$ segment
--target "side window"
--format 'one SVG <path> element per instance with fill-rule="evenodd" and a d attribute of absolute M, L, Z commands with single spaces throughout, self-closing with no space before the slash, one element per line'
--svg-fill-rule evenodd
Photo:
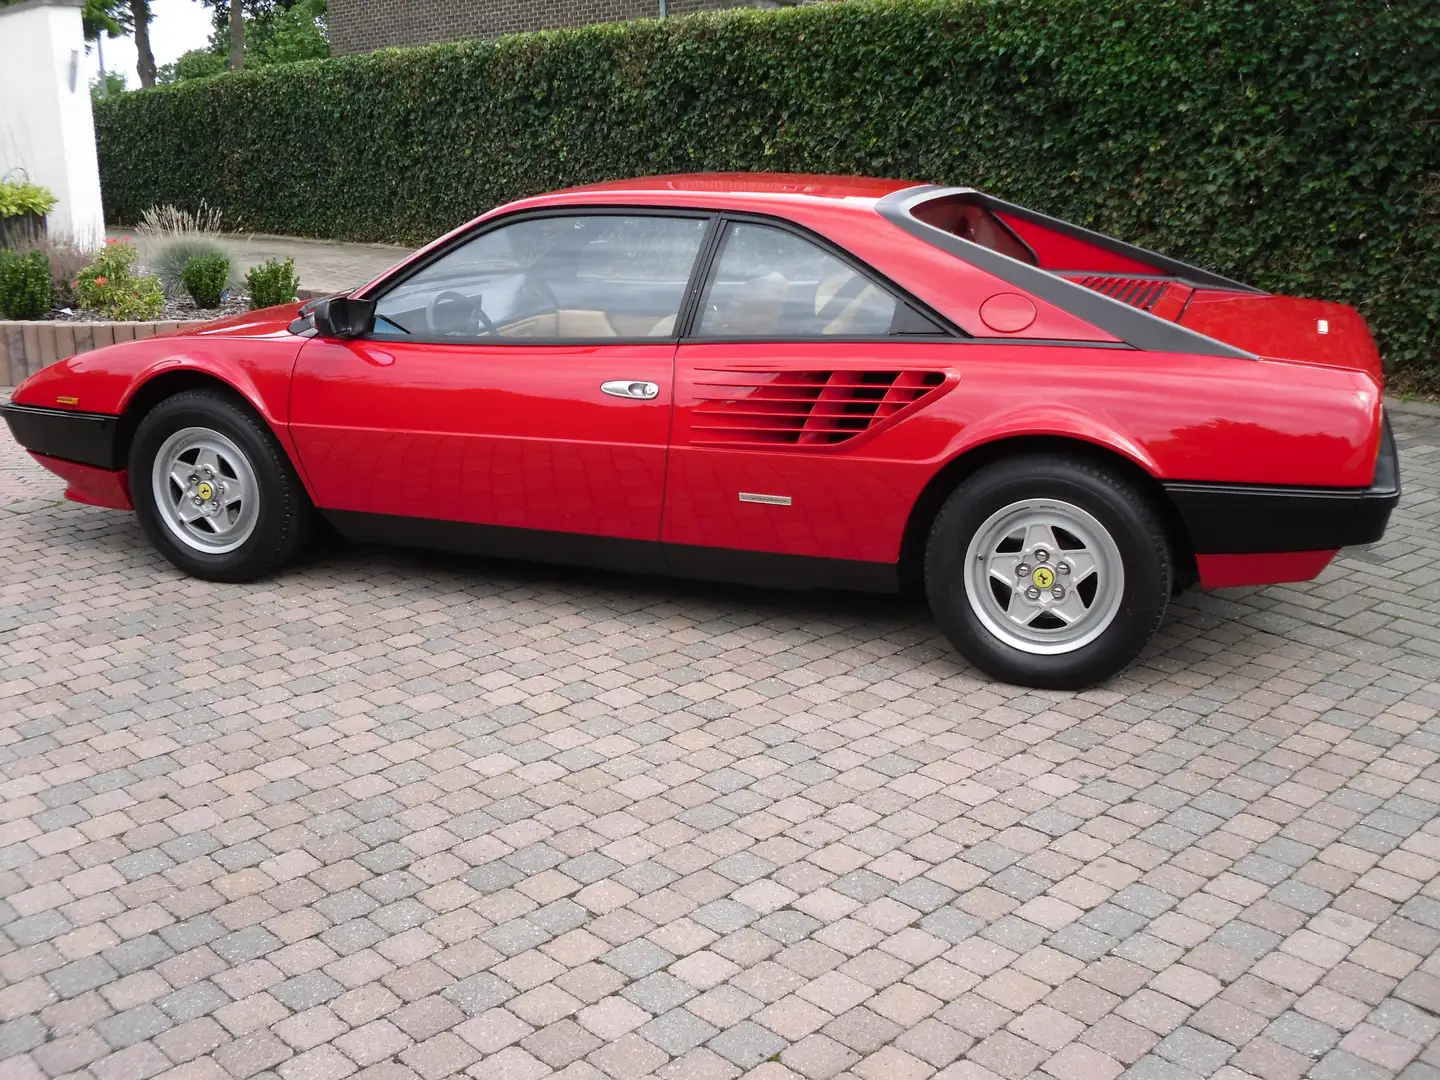
<path fill-rule="evenodd" d="M 382 295 L 377 304 L 374 337 L 431 340 L 579 340 L 672 336 L 687 284 L 707 227 L 706 219 L 639 215 L 594 214 L 532 218 L 496 228 L 453 250 Z"/>
<path fill-rule="evenodd" d="M 782 229 L 749 223 L 729 223 L 701 303 L 697 334 L 706 337 L 760 337 L 883 336 L 890 333 L 897 309 L 896 298 L 842 261 L 811 242 Z"/>

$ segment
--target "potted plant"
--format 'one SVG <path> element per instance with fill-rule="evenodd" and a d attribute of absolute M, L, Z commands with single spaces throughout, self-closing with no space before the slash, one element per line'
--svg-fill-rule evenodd
<path fill-rule="evenodd" d="M 46 216 L 56 203 L 56 197 L 45 187 L 20 180 L 0 179 L 0 247 L 11 247 L 39 242 L 46 234 Z"/>

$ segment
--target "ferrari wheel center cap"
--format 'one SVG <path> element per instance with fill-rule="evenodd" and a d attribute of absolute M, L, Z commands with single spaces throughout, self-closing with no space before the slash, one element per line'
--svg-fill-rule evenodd
<path fill-rule="evenodd" d="M 196 491 L 197 496 L 203 501 L 207 502 L 214 498 L 215 492 L 214 486 L 209 482 L 203 481 L 198 484 Z"/>
<path fill-rule="evenodd" d="M 1031 575 L 1032 582 L 1038 588 L 1043 589 L 1047 589 L 1053 586 L 1055 579 L 1054 571 L 1050 568 L 1046 566 L 1041 566 L 1034 569 Z"/>

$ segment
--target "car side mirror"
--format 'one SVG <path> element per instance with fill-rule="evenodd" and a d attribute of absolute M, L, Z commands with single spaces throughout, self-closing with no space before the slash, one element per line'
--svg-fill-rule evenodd
<path fill-rule="evenodd" d="M 318 335 L 324 338 L 351 338 L 366 335 L 373 329 L 376 304 L 375 300 L 363 300 L 341 295 L 319 301 L 312 310 L 313 324 Z"/>

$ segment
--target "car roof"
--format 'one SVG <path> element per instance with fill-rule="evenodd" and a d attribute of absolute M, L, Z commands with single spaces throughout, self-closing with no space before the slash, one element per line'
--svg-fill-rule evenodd
<path fill-rule="evenodd" d="M 773 196 L 776 202 L 797 198 L 825 200 L 857 200 L 876 201 L 895 192 L 920 185 L 916 181 L 833 175 L 788 173 L 716 173 L 671 174 L 618 180 L 563 189 L 527 202 L 540 202 L 552 196 L 567 203 L 573 195 L 615 194 L 656 196 L 666 202 L 689 202 L 704 206 L 707 196 Z"/>

